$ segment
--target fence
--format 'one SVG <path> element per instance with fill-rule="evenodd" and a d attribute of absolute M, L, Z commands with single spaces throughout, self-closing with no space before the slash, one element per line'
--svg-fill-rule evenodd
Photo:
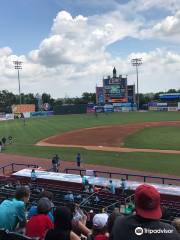
<path fill-rule="evenodd" d="M 15 169 L 18 165 L 19 168 L 20 166 L 28 168 L 38 168 L 38 165 L 32 164 L 23 164 L 13 163 L 0 167 L 0 172 L 2 172 L 4 176 L 6 173 L 6 172 L 10 173 L 8 172 L 10 171 L 12 173 L 16 171 Z M 8 171 L 6 170 L 10 170 L 9 171 Z"/>
<path fill-rule="evenodd" d="M 134 174 L 124 173 L 112 172 L 100 171 L 94 170 L 94 176 L 98 177 L 98 174 L 102 176 L 102 174 L 109 178 L 112 178 L 113 176 L 124 177 L 127 179 L 125 180 L 129 180 L 130 177 L 136 178 L 140 178 L 143 182 L 147 182 L 147 180 L 151 181 L 152 179 L 163 184 L 167 183 L 168 184 L 173 182 L 177 184 L 177 183 L 180 184 L 180 178 L 172 178 L 166 177 L 154 176 L 146 175 Z M 65 171 L 66 173 L 75 172 L 76 172 L 81 175 L 86 173 L 86 170 L 84 169 L 66 168 Z"/>

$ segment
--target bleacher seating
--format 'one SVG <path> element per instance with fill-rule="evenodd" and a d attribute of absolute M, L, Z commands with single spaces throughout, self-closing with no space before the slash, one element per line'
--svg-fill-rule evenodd
<path fill-rule="evenodd" d="M 39 193 L 42 189 L 52 192 L 54 196 L 54 201 L 55 206 L 61 206 L 66 204 L 65 196 L 69 191 L 73 192 L 75 198 L 75 202 L 79 204 L 84 209 L 89 212 L 92 209 L 95 213 L 101 212 L 105 210 L 110 213 L 115 207 L 119 208 L 126 203 L 126 199 L 129 195 L 125 196 L 121 194 L 114 195 L 107 193 L 89 194 L 91 193 L 82 193 L 81 187 L 76 189 L 69 186 L 68 187 L 52 185 L 53 184 L 42 184 L 42 182 L 39 186 L 33 185 L 30 186 L 31 190 L 31 195 L 30 202 L 28 207 L 30 207 L 33 203 L 38 201 Z M 162 200 L 161 205 L 166 208 L 167 214 L 166 212 L 165 220 L 171 221 L 175 218 L 180 216 L 180 202 Z M 9 199 L 13 197 L 16 188 L 14 184 L 13 179 L 10 179 L 10 186 L 7 186 L 7 181 L 0 181 L 0 201 L 8 198 Z M 97 195 L 100 201 L 97 201 L 96 197 Z M 76 197 L 81 195 L 81 198 Z"/>

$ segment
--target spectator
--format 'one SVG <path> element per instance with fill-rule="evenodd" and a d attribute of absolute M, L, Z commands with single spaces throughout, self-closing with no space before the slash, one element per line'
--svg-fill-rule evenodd
<path fill-rule="evenodd" d="M 109 193 L 110 192 L 108 187 L 107 186 L 103 186 L 103 187 L 100 192 L 103 193 Z"/>
<path fill-rule="evenodd" d="M 140 185 L 135 192 L 135 204 L 136 214 L 125 217 L 118 217 L 115 222 L 112 232 L 111 237 L 112 240 L 126 239 L 131 240 L 137 240 L 141 239 L 146 240 L 154 240 L 152 239 L 161 240 L 178 240 L 180 239 L 179 235 L 173 226 L 167 224 L 160 221 L 162 214 L 160 206 L 160 195 L 156 189 L 152 186 L 148 185 Z M 159 229 L 167 231 L 172 233 L 149 233 L 145 233 L 145 229 L 155 230 Z"/>
<path fill-rule="evenodd" d="M 0 208 L 0 228 L 2 228 L 6 229 L 10 231 L 14 231 L 18 224 L 19 222 L 19 228 L 20 228 L 24 227 L 26 223 L 25 210 L 25 205 L 29 200 L 30 195 L 30 191 L 29 188 L 25 187 L 21 187 L 17 189 L 15 193 L 15 198 L 14 198 L 11 200 L 5 200 L 1 203 Z"/>
<path fill-rule="evenodd" d="M 53 228 L 54 226 L 52 222 L 47 215 L 51 209 L 51 203 L 48 198 L 41 198 L 38 203 L 37 210 L 37 214 L 32 216 L 28 222 L 26 228 L 26 235 L 29 237 L 37 237 L 41 240 L 43 240 L 48 230 Z"/>
<path fill-rule="evenodd" d="M 2 152 L 2 142 L 0 140 L 0 152 Z"/>
<path fill-rule="evenodd" d="M 74 196 L 72 192 L 73 191 L 68 191 L 68 194 L 65 195 L 64 198 L 65 201 L 74 202 Z"/>
<path fill-rule="evenodd" d="M 89 193 L 94 193 L 94 186 L 91 184 L 89 184 Z"/>
<path fill-rule="evenodd" d="M 126 192 L 128 189 L 128 187 L 126 179 L 123 179 L 122 177 L 121 182 L 122 194 L 126 194 Z"/>
<path fill-rule="evenodd" d="M 115 194 L 116 192 L 115 185 L 113 181 L 111 180 L 109 180 L 109 189 L 112 194 Z"/>
<path fill-rule="evenodd" d="M 15 184 L 15 188 L 17 189 L 21 187 L 22 186 L 20 181 L 18 179 L 17 182 Z"/>
<path fill-rule="evenodd" d="M 117 217 L 121 216 L 122 218 L 121 212 L 120 214 L 119 210 L 115 209 L 110 215 L 108 218 L 107 224 L 107 228 L 110 235 L 111 234 L 113 227 L 115 221 Z"/>
<path fill-rule="evenodd" d="M 77 167 L 80 167 L 81 161 L 81 154 L 79 153 L 77 153 L 76 160 Z"/>
<path fill-rule="evenodd" d="M 105 213 L 99 213 L 101 214 L 96 214 L 93 219 L 93 227 L 92 234 L 88 236 L 87 240 L 108 240 L 107 225 L 108 215 Z"/>
<path fill-rule="evenodd" d="M 51 205 L 51 209 L 54 207 L 54 205 L 52 201 L 53 201 L 53 194 L 51 192 L 47 191 L 42 191 L 39 195 L 39 199 L 44 198 L 48 198 L 50 201 Z M 28 213 L 28 218 L 29 220 L 32 216 L 37 214 L 37 205 L 33 205 L 33 207 L 32 205 Z M 54 218 L 52 213 L 50 209 L 48 215 L 49 217 L 52 222 L 54 222 Z"/>
<path fill-rule="evenodd" d="M 101 190 L 101 188 L 96 186 L 96 185 L 92 188 L 94 188 L 94 192 L 97 193 L 99 193 Z"/>
<path fill-rule="evenodd" d="M 67 205 L 70 210 L 73 217 L 72 222 L 72 228 L 75 233 L 79 236 L 81 236 L 82 233 L 85 236 L 89 236 L 87 235 L 91 233 L 91 231 L 86 226 L 86 222 L 87 218 L 85 214 L 83 212 L 79 207 L 77 204 L 72 203 Z"/>
<path fill-rule="evenodd" d="M 46 235 L 45 240 L 80 240 L 80 239 L 72 230 L 72 222 L 71 224 L 72 218 L 71 210 L 66 207 L 56 208 L 54 215 L 54 229 L 49 230 Z"/>
<path fill-rule="evenodd" d="M 125 205 L 125 214 L 128 214 L 126 215 L 131 214 L 132 214 L 134 210 L 134 205 L 131 201 L 128 205 Z"/>
<path fill-rule="evenodd" d="M 94 215 L 95 215 L 93 210 L 92 209 L 89 211 L 88 218 L 88 225 L 90 229 L 92 229 L 93 223 L 93 219 Z"/>
<path fill-rule="evenodd" d="M 35 169 L 32 169 L 31 174 L 31 180 L 32 182 L 36 182 L 37 178 L 37 173 L 36 175 Z"/>
<path fill-rule="evenodd" d="M 176 229 L 179 233 L 180 235 L 180 218 L 176 218 L 172 223 L 172 224 Z"/>
<path fill-rule="evenodd" d="M 85 175 L 81 174 L 82 182 L 83 185 L 87 185 L 88 180 L 87 179 Z"/>

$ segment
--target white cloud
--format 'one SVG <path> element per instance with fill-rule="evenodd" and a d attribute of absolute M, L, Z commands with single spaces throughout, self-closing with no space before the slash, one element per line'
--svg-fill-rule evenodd
<path fill-rule="evenodd" d="M 161 9 L 165 9 L 174 13 L 175 12 L 179 10 L 180 6 L 180 1 L 178 0 L 131 0 L 133 1 L 129 1 L 126 6 L 127 6 L 132 9 L 134 9 L 135 12 L 141 12 L 149 10 L 153 8 Z"/>
<path fill-rule="evenodd" d="M 1 89 L 6 89 L 17 92 L 18 88 L 17 83 L 17 74 L 13 67 L 12 61 L 18 59 L 23 61 L 23 68 L 20 74 L 23 92 L 48 92 L 55 97 L 62 97 L 66 94 L 70 96 L 80 95 L 85 91 L 94 91 L 96 83 L 102 84 L 102 77 L 111 74 L 113 66 L 117 66 L 118 74 L 129 74 L 129 83 L 134 83 L 136 78 L 134 70 L 130 63 L 130 59 L 137 56 L 142 57 L 144 62 L 140 69 L 140 91 L 146 92 L 166 89 L 171 88 L 179 88 L 180 70 L 180 55 L 160 49 L 149 52 L 132 53 L 125 59 L 114 57 L 106 51 L 106 47 L 110 44 L 122 39 L 127 36 L 138 37 L 141 29 L 146 28 L 146 23 L 143 18 L 139 17 L 133 18 L 136 14 L 131 7 L 121 5 L 119 9 L 104 14 L 87 17 L 80 15 L 73 17 L 66 11 L 59 12 L 54 21 L 49 36 L 41 42 L 38 49 L 33 50 L 25 56 L 15 56 L 10 48 L 7 47 L 0 49 L 0 77 Z M 142 30 L 141 37 L 152 37 L 156 29 L 156 35 L 161 35 L 164 29 L 164 35 L 171 36 L 177 27 L 177 21 L 165 19 L 153 27 L 153 31 L 148 29 L 144 36 L 145 30 Z M 152 7 L 149 0 L 145 2 L 141 9 L 146 9 Z M 137 8 L 139 12 L 141 0 L 139 0 Z M 178 12 L 173 18 L 179 19 Z M 169 32 L 167 33 L 167 24 L 169 24 Z"/>
<path fill-rule="evenodd" d="M 180 10 L 176 12 L 175 15 L 167 16 L 166 18 L 155 24 L 150 28 L 146 29 L 143 29 L 140 34 L 142 38 L 156 38 L 167 41 L 171 42 L 175 42 L 179 43 L 180 41 Z"/>
<path fill-rule="evenodd" d="M 118 11 L 114 11 L 100 16 L 83 17 L 82 15 L 77 16 L 73 18 L 67 11 L 63 11 L 58 13 L 57 17 L 55 19 L 51 31 L 50 36 L 42 41 L 38 49 L 31 52 L 29 56 L 33 61 L 38 62 L 48 67 L 52 67 L 57 66 L 63 64 L 85 64 L 96 61 L 102 61 L 106 57 L 105 48 L 110 44 L 128 35 L 131 36 L 135 35 L 139 26 L 141 23 L 138 21 L 128 21 L 121 16 Z"/>

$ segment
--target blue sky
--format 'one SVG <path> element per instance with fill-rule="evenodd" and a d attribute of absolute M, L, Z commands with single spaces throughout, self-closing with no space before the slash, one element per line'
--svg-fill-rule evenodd
<path fill-rule="evenodd" d="M 39 43 L 49 34 L 52 24 L 53 20 L 59 11 L 65 10 L 71 13 L 72 17 L 81 14 L 87 16 L 96 14 L 100 14 L 114 9 L 114 4 L 111 4 L 111 0 L 108 0 L 109 4 L 102 4 L 102 0 L 98 1 L 90 0 L 92 1 L 86 0 L 62 0 L 1 0 L 0 15 L 0 28 L 1 30 L 0 47 L 10 46 L 15 54 L 25 54 L 26 52 L 38 47 Z M 127 0 L 118 1 L 123 4 L 128 2 Z"/>
<path fill-rule="evenodd" d="M 15 54 L 23 54 L 33 49 L 38 47 L 39 43 L 48 35 L 51 27 L 53 18 L 56 16 L 60 9 L 60 8 L 56 2 L 52 0 L 1 0 L 0 15 L 0 24 L 1 34 L 0 43 L 0 47 L 10 46 Z"/>
<path fill-rule="evenodd" d="M 179 84 L 180 40 L 180 0 L 174 0 L 90 0 L 1 0 L 0 17 L 0 29 L 1 33 L 0 44 L 1 67 L 0 70 L 0 83 L 3 88 L 7 88 L 12 91 L 17 92 L 16 77 L 10 66 L 13 59 L 20 59 L 25 63 L 22 72 L 23 84 L 22 89 L 26 92 L 30 91 L 37 92 L 49 91 L 53 96 L 58 97 L 67 95 L 72 96 L 80 95 L 87 87 L 90 91 L 94 91 L 95 84 L 101 85 L 102 76 L 111 74 L 112 67 L 115 65 L 119 73 L 128 74 L 129 78 L 129 83 L 134 83 L 135 75 L 129 63 L 131 57 L 143 57 L 143 65 L 140 71 L 142 75 L 142 79 L 140 83 L 140 91 L 145 92 L 162 90 L 170 88 L 178 88 Z M 152 85 L 152 79 L 151 75 L 152 71 L 155 73 L 154 80 L 156 84 Z M 75 83 L 74 88 L 70 87 Z M 171 76 L 173 72 L 173 81 Z M 54 88 L 55 84 L 58 88 Z"/>

